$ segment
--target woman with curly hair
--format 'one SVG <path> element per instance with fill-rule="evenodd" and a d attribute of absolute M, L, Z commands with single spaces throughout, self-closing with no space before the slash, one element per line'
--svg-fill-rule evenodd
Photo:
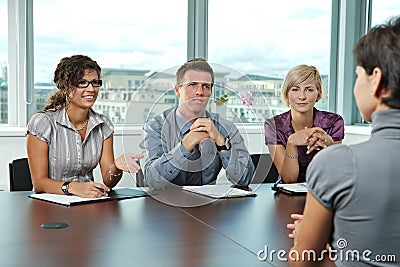
<path fill-rule="evenodd" d="M 54 73 L 54 81 L 58 90 L 50 97 L 47 105 L 44 110 L 34 114 L 28 123 L 27 138 L 27 151 L 32 180 L 35 191 L 59 194 L 71 194 L 83 197 L 97 197 L 106 196 L 108 191 L 120 181 L 123 171 L 136 173 L 140 168 L 134 159 L 143 157 L 139 154 L 125 154 L 114 160 L 113 145 L 113 136 L 114 128 L 110 119 L 103 115 L 97 113 L 92 109 L 103 81 L 100 79 L 101 69 L 97 62 L 85 55 L 76 55 L 62 58 Z M 93 170 L 99 163 L 104 184 L 94 182 Z"/>

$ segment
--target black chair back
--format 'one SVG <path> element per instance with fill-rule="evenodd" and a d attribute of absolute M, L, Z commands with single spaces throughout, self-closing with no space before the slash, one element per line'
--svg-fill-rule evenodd
<path fill-rule="evenodd" d="M 252 183 L 274 183 L 278 180 L 279 174 L 273 161 L 270 155 L 271 154 L 252 154 L 251 158 L 255 167 L 255 170 L 251 184 Z"/>
<path fill-rule="evenodd" d="M 33 188 L 28 160 L 27 158 L 19 158 L 21 159 L 16 159 L 9 163 L 9 169 L 10 187 L 10 191 L 31 191 Z"/>

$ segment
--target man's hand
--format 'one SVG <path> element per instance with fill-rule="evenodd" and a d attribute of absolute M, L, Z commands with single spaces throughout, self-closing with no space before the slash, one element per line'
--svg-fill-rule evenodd
<path fill-rule="evenodd" d="M 221 146 L 225 144 L 225 139 L 221 134 L 216 128 L 214 124 L 210 118 L 198 118 L 192 125 L 190 129 L 191 131 L 196 132 L 205 132 L 208 134 L 208 138 L 216 144 L 216 145 Z"/>
<path fill-rule="evenodd" d="M 185 149 L 189 152 L 191 152 L 195 146 L 199 144 L 204 140 L 208 138 L 209 138 L 209 134 L 206 132 L 192 131 L 192 130 L 187 134 L 185 135 L 181 142 L 181 143 Z"/>

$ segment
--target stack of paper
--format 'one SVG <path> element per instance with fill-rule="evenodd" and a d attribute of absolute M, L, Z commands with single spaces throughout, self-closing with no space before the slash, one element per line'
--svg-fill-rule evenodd
<path fill-rule="evenodd" d="M 278 191 L 289 194 L 305 194 L 307 193 L 307 189 L 305 181 L 304 183 L 300 183 L 284 184 L 277 184 L 271 189 Z"/>
<path fill-rule="evenodd" d="M 250 191 L 246 191 L 241 189 L 231 187 L 230 185 L 203 185 L 201 186 L 183 186 L 182 189 L 188 191 L 199 194 L 214 198 L 232 198 L 237 197 L 256 196 L 255 192 Z"/>

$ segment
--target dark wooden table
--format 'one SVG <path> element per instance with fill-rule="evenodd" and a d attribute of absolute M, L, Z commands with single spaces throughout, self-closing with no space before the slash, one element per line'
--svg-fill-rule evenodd
<path fill-rule="evenodd" d="M 286 223 L 291 222 L 289 214 L 302 212 L 305 200 L 303 196 L 289 196 L 272 192 L 270 183 L 261 185 L 252 185 L 253 190 L 257 192 L 257 197 L 216 200 L 175 189 L 157 190 L 152 197 L 140 198 L 84 204 L 69 207 L 28 198 L 29 192 L 0 192 L 0 266 L 9 267 L 62 267 L 143 266 L 182 267 L 191 266 L 195 267 L 212 266 L 287 266 L 287 262 L 279 260 L 276 253 L 271 257 L 259 254 L 259 250 L 270 251 L 288 251 L 293 242 L 287 237 Z M 42 229 L 42 224 L 56 221 L 69 223 L 69 227 L 62 229 Z M 266 256 L 266 261 L 261 261 L 257 255 Z"/>

